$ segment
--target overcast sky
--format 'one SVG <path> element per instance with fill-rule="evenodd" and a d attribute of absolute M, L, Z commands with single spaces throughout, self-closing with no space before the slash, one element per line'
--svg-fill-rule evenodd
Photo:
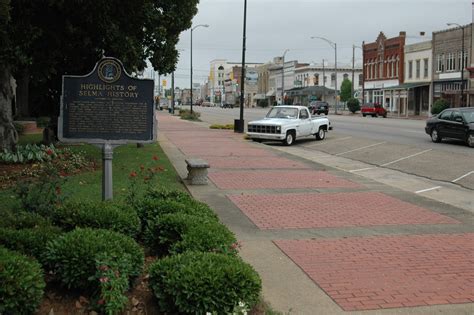
<path fill-rule="evenodd" d="M 352 44 L 361 45 L 362 41 L 373 42 L 382 30 L 388 38 L 397 36 L 400 31 L 406 31 L 409 43 L 417 42 L 431 39 L 431 32 L 447 28 L 446 23 L 451 22 L 461 24 L 472 23 L 472 5 L 470 0 L 247 0 L 247 21 L 246 62 L 269 62 L 276 56 L 281 56 L 286 49 L 290 49 L 284 59 L 312 63 L 322 63 L 322 59 L 326 59 L 329 63 L 334 64 L 334 50 L 325 41 L 309 38 L 313 36 L 324 37 L 338 44 L 338 64 L 349 64 L 352 59 Z M 193 20 L 193 26 L 200 24 L 209 24 L 209 28 L 199 27 L 193 31 L 193 82 L 204 82 L 209 74 L 210 61 L 214 59 L 223 59 L 241 63 L 242 57 L 243 9 L 245 0 L 200 0 L 198 13 Z M 178 46 L 181 52 L 175 75 L 175 86 L 182 88 L 189 88 L 190 80 L 190 30 L 182 32 Z M 361 63 L 361 50 L 356 48 L 356 63 Z M 427 32 L 424 38 L 419 36 L 420 31 Z M 167 89 L 171 86 L 169 77 Z"/>

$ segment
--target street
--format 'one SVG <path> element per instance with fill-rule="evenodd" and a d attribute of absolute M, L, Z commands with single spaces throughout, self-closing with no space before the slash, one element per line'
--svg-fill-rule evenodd
<path fill-rule="evenodd" d="M 315 152 L 322 152 L 332 155 L 366 163 L 371 167 L 352 170 L 358 172 L 363 172 L 375 168 L 387 168 L 433 180 L 457 185 L 472 190 L 474 189 L 474 150 L 460 141 L 450 140 L 439 143 L 432 143 L 429 136 L 424 131 L 425 121 L 393 118 L 376 118 L 347 115 L 337 115 L 330 114 L 329 118 L 334 128 L 323 142 L 317 142 L 312 139 L 296 142 L 294 146 Z M 195 107 L 193 109 L 201 114 L 201 120 L 213 124 L 228 124 L 239 118 L 239 108 L 230 109 Z M 244 108 L 244 117 L 246 124 L 250 121 L 264 117 L 268 109 L 254 108 Z M 267 145 L 281 146 L 281 144 L 268 142 Z M 438 186 L 436 182 L 432 182 L 434 187 Z"/>

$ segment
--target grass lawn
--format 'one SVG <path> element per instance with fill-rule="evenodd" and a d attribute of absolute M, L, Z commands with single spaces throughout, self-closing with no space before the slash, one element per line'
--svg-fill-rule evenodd
<path fill-rule="evenodd" d="M 154 181 L 157 185 L 161 185 L 171 189 L 186 190 L 174 168 L 158 143 L 154 144 L 148 144 L 141 148 L 137 148 L 136 144 L 123 145 L 114 149 L 113 164 L 113 185 L 114 199 L 123 200 L 127 193 L 127 189 L 130 184 L 130 178 L 129 176 L 132 171 L 139 173 L 141 165 L 145 170 L 158 167 L 160 170 L 157 174 Z M 87 144 L 71 145 L 67 147 L 76 152 L 80 151 L 84 152 L 86 156 L 90 157 L 97 161 L 98 169 L 95 171 L 90 171 L 67 177 L 66 182 L 62 188 L 64 195 L 68 198 L 79 200 L 100 200 L 102 197 L 102 172 L 101 149 L 95 146 Z M 1 208 L 8 209 L 14 207 L 16 200 L 12 189 L 0 191 Z M 39 143 L 41 140 L 41 134 L 22 135 L 19 143 L 23 145 L 30 143 Z M 143 190 L 148 186 L 136 176 L 137 186 L 138 190 Z M 158 158 L 156 161 L 154 157 Z"/>

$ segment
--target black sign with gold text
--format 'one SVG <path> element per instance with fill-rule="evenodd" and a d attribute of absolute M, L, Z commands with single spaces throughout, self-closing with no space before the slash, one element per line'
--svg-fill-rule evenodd
<path fill-rule="evenodd" d="M 61 114 L 59 120 L 59 137 L 61 141 L 70 142 L 104 143 L 106 142 L 119 144 L 129 142 L 151 142 L 156 140 L 156 131 L 154 103 L 154 81 L 149 79 L 139 79 L 129 76 L 124 69 L 122 64 L 118 59 L 107 57 L 99 61 L 92 72 L 85 76 L 77 76 L 67 75 L 63 76 L 63 90 L 61 108 Z"/>

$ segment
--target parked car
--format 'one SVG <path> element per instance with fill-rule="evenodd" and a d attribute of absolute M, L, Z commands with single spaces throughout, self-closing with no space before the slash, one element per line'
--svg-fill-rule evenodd
<path fill-rule="evenodd" d="M 378 104 L 366 103 L 368 104 L 364 104 L 361 108 L 361 112 L 363 117 L 369 115 L 373 117 L 381 116 L 385 118 L 387 117 L 387 112 L 384 107 Z"/>
<path fill-rule="evenodd" d="M 211 102 L 204 101 L 206 102 L 202 102 L 201 106 L 204 107 L 215 107 L 216 105 L 215 103 Z"/>
<path fill-rule="evenodd" d="M 436 143 L 440 142 L 444 138 L 449 138 L 458 139 L 466 142 L 470 147 L 474 147 L 474 107 L 465 107 L 463 108 L 450 108 L 443 111 L 437 115 L 427 120 L 426 124 L 425 131 L 430 136 L 432 141 Z"/>
<path fill-rule="evenodd" d="M 319 141 L 325 139 L 326 132 L 332 128 L 327 117 L 312 117 L 307 107 L 303 106 L 296 106 L 284 105 L 274 107 L 269 111 L 264 119 L 256 121 L 252 121 L 248 123 L 248 137 L 255 141 L 259 142 L 263 140 L 280 140 L 286 145 L 292 145 L 296 139 L 313 136 Z"/>
<path fill-rule="evenodd" d="M 312 115 L 319 114 L 317 115 L 323 114 L 328 115 L 329 111 L 329 105 L 327 102 L 321 101 L 312 101 L 308 107 Z"/>

